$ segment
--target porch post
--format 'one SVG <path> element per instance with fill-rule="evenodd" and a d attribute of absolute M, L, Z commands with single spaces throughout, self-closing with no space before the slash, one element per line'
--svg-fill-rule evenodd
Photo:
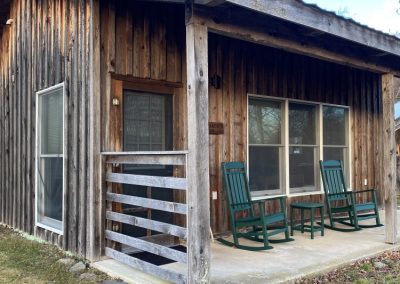
<path fill-rule="evenodd" d="M 101 255 L 101 251 L 103 240 L 102 236 L 103 232 L 102 196 L 101 189 L 101 167 L 100 154 L 101 148 L 100 143 L 101 139 L 100 126 L 100 0 L 90 0 L 89 46 L 89 103 L 89 131 L 88 135 L 89 151 L 89 159 L 88 164 L 89 172 L 88 195 L 88 209 L 87 232 L 87 258 L 90 260 L 97 260 Z"/>
<path fill-rule="evenodd" d="M 208 32 L 206 26 L 196 23 L 193 16 L 193 1 L 186 1 L 186 49 L 187 71 L 187 100 L 188 122 L 188 147 L 187 170 L 188 190 L 187 194 L 188 214 L 187 220 L 188 234 L 188 283 L 209 283 L 210 251 L 210 230 L 209 195 L 209 145 L 208 122 Z"/>
<path fill-rule="evenodd" d="M 385 212 L 385 240 L 387 243 L 394 244 L 397 242 L 397 209 L 396 186 L 396 148 L 395 139 L 394 106 L 394 74 L 384 74 L 381 78 L 382 95 L 383 129 L 383 143 L 382 148 L 383 157 L 382 161 L 384 198 Z"/>

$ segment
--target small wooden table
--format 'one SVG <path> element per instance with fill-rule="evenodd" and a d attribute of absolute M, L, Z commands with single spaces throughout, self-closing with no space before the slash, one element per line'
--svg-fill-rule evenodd
<path fill-rule="evenodd" d="M 290 216 L 291 232 L 291 236 L 293 236 L 293 231 L 298 230 L 302 232 L 302 233 L 307 232 L 311 232 L 311 239 L 314 239 L 314 232 L 321 231 L 321 236 L 324 236 L 324 203 L 303 202 L 295 203 L 290 204 Z M 293 222 L 294 217 L 294 209 L 301 209 L 301 224 L 295 226 Z M 314 225 L 314 209 L 320 209 L 321 219 L 321 225 L 319 226 Z M 304 214 L 304 210 L 310 210 L 310 219 L 311 225 L 305 225 Z"/>

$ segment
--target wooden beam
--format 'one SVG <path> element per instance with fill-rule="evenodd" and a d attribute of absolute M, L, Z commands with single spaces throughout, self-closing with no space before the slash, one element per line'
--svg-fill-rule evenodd
<path fill-rule="evenodd" d="M 381 76 L 382 84 L 382 97 L 383 105 L 382 103 L 383 123 L 383 143 L 382 148 L 383 158 L 383 163 L 382 167 L 383 173 L 384 202 L 385 208 L 385 241 L 388 243 L 393 244 L 397 243 L 397 206 L 396 183 L 396 152 L 394 118 L 394 103 L 395 99 L 394 94 L 394 76 L 391 74 L 386 74 Z"/>
<path fill-rule="evenodd" d="M 106 181 L 109 182 L 126 184 L 146 186 L 164 188 L 169 189 L 173 189 L 186 190 L 187 186 L 186 178 L 168 177 L 156 176 L 136 175 L 132 174 L 112 173 L 107 173 L 106 177 Z"/>
<path fill-rule="evenodd" d="M 97 259 L 101 256 L 101 251 L 104 246 L 104 240 L 103 233 L 104 229 L 102 225 L 104 218 L 102 204 L 102 197 L 101 162 L 101 154 L 100 156 L 101 147 L 100 143 L 101 139 L 100 114 L 101 111 L 100 84 L 100 5 L 99 0 L 90 0 L 89 33 L 89 97 L 88 105 L 89 111 L 89 115 L 88 120 L 89 124 L 88 143 L 89 159 L 88 164 L 89 170 L 88 194 L 87 247 L 87 258 L 93 261 Z"/>
<path fill-rule="evenodd" d="M 188 186 L 187 196 L 188 212 L 187 224 L 188 228 L 188 283 L 208 283 L 210 276 L 210 239 L 209 230 L 210 226 L 209 181 L 209 149 L 208 116 L 209 111 L 208 104 L 208 31 L 207 26 L 198 24 L 193 22 L 193 1 L 187 1 L 186 6 L 187 17 L 186 28 L 186 44 L 187 78 L 188 142 L 187 174 Z"/>
<path fill-rule="evenodd" d="M 140 197 L 134 196 L 125 195 L 113 193 L 106 193 L 106 201 L 118 202 L 122 203 L 136 206 L 140 206 L 153 209 L 181 214 L 187 214 L 187 206 L 186 204 L 171 202 L 160 200 Z"/>
<path fill-rule="evenodd" d="M 186 152 L 171 152 L 165 153 L 161 152 L 157 153 L 142 152 L 123 152 L 115 153 L 110 152 L 108 153 L 102 153 L 102 155 L 107 157 L 106 163 L 119 164 L 141 164 L 164 165 L 186 165 Z"/>
<path fill-rule="evenodd" d="M 311 44 L 307 44 L 294 41 L 268 34 L 260 27 L 247 27 L 243 25 L 239 25 L 229 22 L 218 22 L 213 19 L 218 19 L 218 15 L 213 13 L 209 8 L 203 7 L 195 7 L 195 22 L 199 24 L 203 24 L 207 26 L 210 32 L 258 44 L 280 49 L 290 52 L 304 55 L 323 60 L 370 71 L 377 73 L 391 73 L 400 76 L 400 72 L 395 70 L 351 57 L 333 52 Z"/>
<path fill-rule="evenodd" d="M 187 257 L 186 253 L 161 245 L 154 243 L 141 239 L 132 237 L 112 231 L 106 230 L 105 235 L 107 239 L 139 249 L 157 255 L 179 262 L 183 263 L 187 263 Z"/>
<path fill-rule="evenodd" d="M 363 45 L 373 48 L 396 55 L 400 55 L 400 45 L 398 39 L 392 36 L 371 29 L 338 16 L 333 13 L 329 13 L 320 9 L 305 4 L 301 1 L 295 0 L 255 0 L 251 1 L 245 0 L 227 0 L 227 2 L 267 15 L 320 31 Z"/>
<path fill-rule="evenodd" d="M 187 229 L 182 227 L 162 222 L 152 220 L 144 218 L 128 215 L 110 211 L 106 211 L 106 219 L 117 222 L 121 222 L 130 225 L 157 231 L 163 233 L 172 235 L 181 238 L 185 240 L 187 239 Z"/>
<path fill-rule="evenodd" d="M 105 255 L 115 259 L 130 266 L 138 269 L 142 271 L 159 277 L 166 280 L 170 281 L 174 283 L 186 283 L 186 277 L 183 275 L 178 273 L 147 262 L 141 260 L 130 256 L 113 249 L 106 247 L 105 250 Z"/>

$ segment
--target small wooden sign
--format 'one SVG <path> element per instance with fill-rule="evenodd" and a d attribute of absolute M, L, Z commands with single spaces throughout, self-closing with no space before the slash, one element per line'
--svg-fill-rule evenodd
<path fill-rule="evenodd" d="M 209 122 L 209 134 L 212 135 L 220 135 L 224 134 L 224 125 L 223 123 L 215 122 Z"/>

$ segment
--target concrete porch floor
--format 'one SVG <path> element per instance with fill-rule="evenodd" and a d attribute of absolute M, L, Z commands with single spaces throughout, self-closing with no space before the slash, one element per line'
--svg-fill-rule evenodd
<path fill-rule="evenodd" d="M 375 255 L 387 250 L 400 248 L 400 244 L 390 245 L 384 243 L 384 227 L 377 227 L 349 233 L 325 229 L 325 236 L 321 237 L 319 231 L 312 241 L 309 234 L 295 231 L 292 242 L 276 244 L 272 244 L 274 248 L 270 250 L 258 252 L 253 252 L 227 247 L 216 241 L 211 244 L 211 283 L 281 283 L 288 282 L 306 275 L 327 271 L 358 259 Z M 113 277 L 117 277 L 129 283 L 166 283 L 160 279 L 150 276 L 112 259 L 108 259 L 91 264 L 92 266 L 108 274 Z M 185 274 L 186 266 L 179 263 L 175 263 L 162 266 Z M 381 219 L 384 224 L 384 212 L 380 211 Z M 255 243 L 245 240 L 242 242 L 250 245 Z M 400 211 L 398 210 L 398 221 L 400 226 Z"/>

